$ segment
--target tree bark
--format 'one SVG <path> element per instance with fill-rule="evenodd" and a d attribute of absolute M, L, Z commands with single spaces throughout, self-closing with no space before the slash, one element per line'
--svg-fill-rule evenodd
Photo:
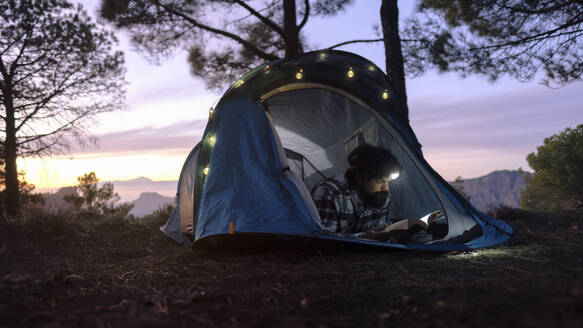
<path fill-rule="evenodd" d="M 285 35 L 284 39 L 286 47 L 286 52 L 285 56 L 287 58 L 299 55 L 302 51 L 299 39 L 299 31 L 297 26 L 296 5 L 295 0 L 283 0 L 284 18 L 284 31 Z"/>
<path fill-rule="evenodd" d="M 408 113 L 407 98 L 404 71 L 404 65 L 401 47 L 401 41 L 399 35 L 399 26 L 397 0 L 382 0 L 380 13 L 384 40 L 386 60 L 386 71 L 402 104 L 402 111 L 400 114 L 405 121 L 409 122 Z"/>
<path fill-rule="evenodd" d="M 16 134 L 15 117 L 12 94 L 9 82 L 5 81 L 5 90 L 3 90 L 5 111 L 6 137 L 4 144 L 5 176 L 6 189 L 5 190 L 5 204 L 6 214 L 10 216 L 18 215 L 20 211 L 20 203 L 18 179 L 17 166 L 16 159 L 17 155 Z"/>

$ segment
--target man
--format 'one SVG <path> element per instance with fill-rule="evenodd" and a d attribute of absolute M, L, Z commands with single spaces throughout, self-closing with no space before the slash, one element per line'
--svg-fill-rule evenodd
<path fill-rule="evenodd" d="M 403 167 L 396 158 L 389 150 L 365 144 L 353 150 L 348 157 L 349 166 L 344 175 L 322 180 L 315 185 L 312 191 L 312 197 L 318 210 L 324 228 L 332 232 L 343 233 L 373 232 L 379 230 L 392 223 L 389 218 L 391 205 L 389 183 L 396 178 Z"/>

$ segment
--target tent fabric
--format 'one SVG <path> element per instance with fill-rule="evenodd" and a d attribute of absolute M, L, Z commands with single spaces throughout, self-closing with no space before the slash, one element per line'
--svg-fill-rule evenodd
<path fill-rule="evenodd" d="M 297 188 L 284 174 L 281 164 L 278 160 L 276 142 L 266 115 L 261 104 L 249 98 L 236 98 L 222 103 L 221 116 L 216 135 L 216 143 L 210 160 L 209 171 L 202 196 L 199 217 L 201 219 L 195 230 L 195 239 L 218 233 L 228 233 L 230 223 L 238 232 L 263 232 L 284 231 L 288 234 L 309 234 L 322 228 L 314 221 Z"/>
<path fill-rule="evenodd" d="M 513 234 L 512 226 L 479 212 L 439 175 L 424 159 L 420 145 L 407 120 L 399 116 L 400 102 L 387 77 L 379 68 L 362 57 L 342 51 L 318 51 L 293 58 L 264 64 L 245 75 L 225 93 L 214 110 L 201 141 L 189 155 L 181 173 L 177 194 L 177 207 L 162 230 L 173 239 L 187 244 L 232 233 L 259 233 L 286 236 L 296 236 L 399 249 L 430 250 L 463 250 L 495 246 L 507 241 Z M 445 213 L 448 230 L 446 237 L 424 243 L 402 245 L 324 235 L 317 211 L 308 191 L 322 178 L 342 174 L 347 167 L 347 154 L 362 142 L 390 149 L 404 167 L 399 178 L 390 183 L 394 218 L 421 217 L 435 210 Z M 347 68 L 356 74 L 351 77 L 346 75 Z"/>
<path fill-rule="evenodd" d="M 167 222 L 161 229 L 166 235 L 180 242 L 191 243 L 190 239 L 186 236 L 193 231 L 194 216 L 193 209 L 195 178 L 194 176 L 197 168 L 197 162 L 200 148 L 200 144 L 197 144 L 188 156 L 182 169 L 178 182 L 176 199 L 176 203 L 174 209 Z"/>
<path fill-rule="evenodd" d="M 282 145 L 281 140 L 274 126 L 270 113 L 266 113 L 268 118 L 271 130 L 274 136 L 274 139 L 277 151 L 278 158 L 285 176 L 290 182 L 292 182 L 297 189 L 302 199 L 302 203 L 306 206 L 311 217 L 314 221 L 321 225 L 321 220 L 317 209 L 314 202 L 312 201 L 311 196 L 300 174 L 290 169 L 290 167 L 286 152 Z"/>

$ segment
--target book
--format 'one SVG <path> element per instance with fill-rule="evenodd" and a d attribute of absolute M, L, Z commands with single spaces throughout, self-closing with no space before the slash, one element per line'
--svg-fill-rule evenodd
<path fill-rule="evenodd" d="M 374 228 L 368 231 L 354 234 L 354 237 L 379 241 L 387 241 L 393 239 L 396 239 L 392 241 L 401 243 L 410 237 L 410 236 L 423 230 L 428 230 L 431 224 L 439 220 L 444 219 L 444 215 L 439 209 L 420 218 L 410 218 L 402 219 L 392 224 L 385 226 Z"/>

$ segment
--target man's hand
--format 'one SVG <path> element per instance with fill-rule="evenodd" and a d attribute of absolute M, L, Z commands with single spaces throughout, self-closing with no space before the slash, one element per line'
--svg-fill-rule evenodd
<path fill-rule="evenodd" d="M 385 229 L 388 225 L 387 224 L 383 224 L 375 227 L 365 232 L 361 235 L 361 238 L 369 239 L 379 241 L 386 241 L 390 238 L 390 233 L 384 231 Z"/>

